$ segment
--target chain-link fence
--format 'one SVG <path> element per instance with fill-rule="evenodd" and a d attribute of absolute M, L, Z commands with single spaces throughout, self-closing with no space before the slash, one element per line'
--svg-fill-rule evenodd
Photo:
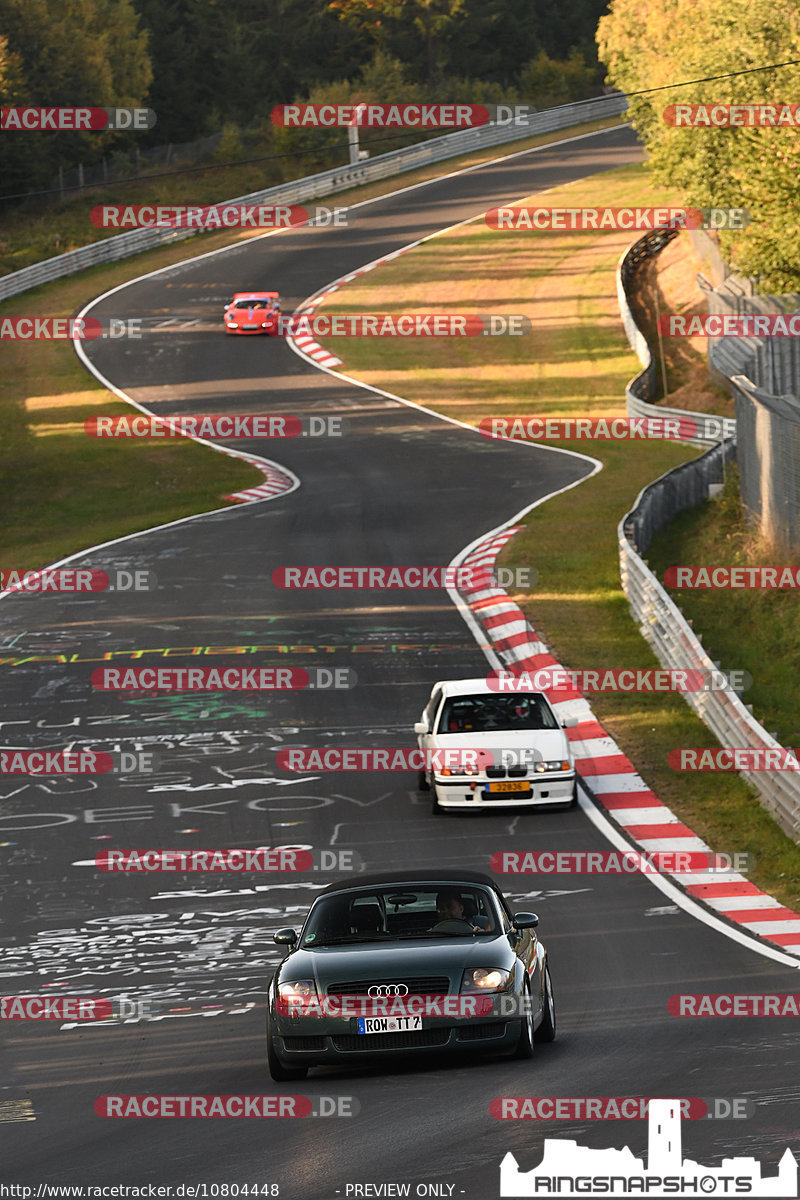
<path fill-rule="evenodd" d="M 210 160 L 221 144 L 224 134 L 220 131 L 204 138 L 184 143 L 170 143 L 146 149 L 135 147 L 129 152 L 117 152 L 97 163 L 89 165 L 80 164 L 72 168 L 61 170 L 50 182 L 51 189 L 60 191 L 100 185 L 122 179 L 142 176 L 153 170 L 191 166 Z"/>
<path fill-rule="evenodd" d="M 793 337 L 722 337 L 709 339 L 709 360 L 716 378 L 723 380 L 735 397 L 741 496 L 746 509 L 758 522 L 761 533 L 785 553 L 800 550 L 800 340 Z M 705 294 L 711 314 L 788 314 L 800 311 L 800 294 L 776 296 L 756 294 L 752 281 L 732 276 L 715 289 L 700 275 L 697 281 Z"/>

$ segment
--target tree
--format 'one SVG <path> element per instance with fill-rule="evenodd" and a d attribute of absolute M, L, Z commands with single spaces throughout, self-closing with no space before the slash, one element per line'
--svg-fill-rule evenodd
<path fill-rule="evenodd" d="M 752 219 L 744 233 L 722 233 L 722 249 L 735 268 L 760 277 L 763 289 L 800 287 L 800 228 L 796 221 L 798 193 L 796 165 L 800 165 L 800 136 L 796 128 L 674 128 L 664 120 L 664 108 L 676 104 L 780 103 L 792 101 L 800 92 L 800 67 L 790 67 L 681 86 L 630 99 L 632 123 L 647 147 L 651 169 L 661 184 L 682 188 L 687 205 L 747 208 Z M 800 12 L 794 0 L 750 0 L 730 6 L 725 0 L 696 0 L 690 10 L 681 0 L 614 0 L 609 14 L 600 20 L 597 34 L 600 59 L 607 64 L 609 81 L 628 92 L 800 59 Z"/>

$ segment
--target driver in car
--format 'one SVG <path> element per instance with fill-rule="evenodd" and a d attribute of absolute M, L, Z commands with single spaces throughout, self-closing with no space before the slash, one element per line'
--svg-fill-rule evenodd
<path fill-rule="evenodd" d="M 458 893 L 453 890 L 438 892 L 436 902 L 438 922 L 432 927 L 432 932 L 456 932 L 459 928 L 463 929 L 468 928 L 473 931 L 480 932 L 480 927 L 464 915 L 464 905 Z"/>

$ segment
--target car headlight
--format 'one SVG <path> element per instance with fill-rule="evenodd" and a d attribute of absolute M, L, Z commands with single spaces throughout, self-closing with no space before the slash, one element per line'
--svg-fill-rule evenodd
<path fill-rule="evenodd" d="M 549 760 L 547 761 L 541 761 L 534 764 L 533 769 L 536 773 L 540 773 L 552 771 L 567 771 L 572 768 L 568 760 Z"/>
<path fill-rule="evenodd" d="M 316 1002 L 317 996 L 316 986 L 313 980 L 307 979 L 278 983 L 276 1008 L 279 1015 L 284 1016 L 302 1015 L 304 1009 Z"/>
<path fill-rule="evenodd" d="M 461 985 L 461 992 L 498 992 L 504 990 L 508 982 L 510 974 L 508 970 L 497 968 L 473 968 L 464 970 Z"/>
<path fill-rule="evenodd" d="M 473 767 L 459 767 L 457 768 L 442 768 L 436 773 L 442 776 L 446 776 L 451 777 L 456 776 L 460 777 L 465 776 L 475 776 L 480 773 L 478 769 Z"/>

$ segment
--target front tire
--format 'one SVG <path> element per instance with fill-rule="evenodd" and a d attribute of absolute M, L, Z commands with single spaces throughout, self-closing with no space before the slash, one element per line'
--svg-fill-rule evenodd
<path fill-rule="evenodd" d="M 514 1059 L 530 1059 L 534 1052 L 534 1038 L 532 1004 L 530 985 L 527 975 L 523 985 L 522 994 L 523 1006 L 527 1011 L 523 1012 L 520 1022 L 520 1032 L 519 1039 L 513 1055 Z"/>
<path fill-rule="evenodd" d="M 268 1068 L 272 1079 L 277 1082 L 284 1082 L 305 1079 L 308 1073 L 308 1067 L 286 1067 L 278 1057 L 272 1036 L 269 1018 L 267 1016 L 266 1036 Z"/>
<path fill-rule="evenodd" d="M 552 983 L 548 966 L 546 964 L 544 977 L 543 1019 L 535 1033 L 535 1042 L 552 1042 L 556 1035 L 556 1018 L 553 994 Z"/>

